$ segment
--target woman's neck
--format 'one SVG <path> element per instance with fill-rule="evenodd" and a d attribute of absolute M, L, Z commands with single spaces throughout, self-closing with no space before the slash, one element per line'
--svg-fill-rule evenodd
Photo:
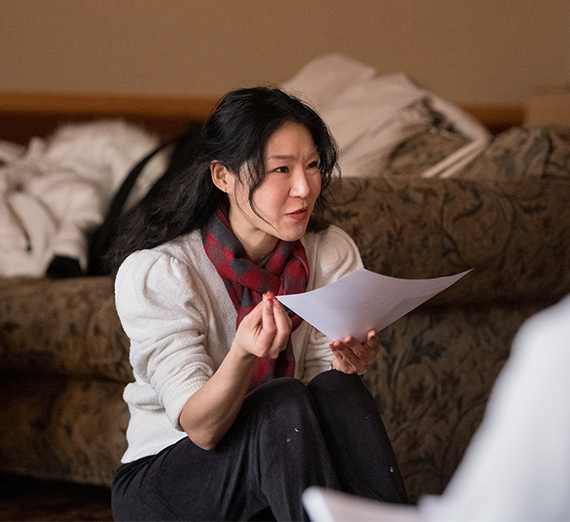
<path fill-rule="evenodd" d="M 247 254 L 253 262 L 259 265 L 262 265 L 265 258 L 273 252 L 279 240 L 276 237 L 265 234 L 264 236 L 256 239 L 255 236 L 259 234 L 253 234 L 254 237 L 241 237 L 236 234 L 236 236 L 244 248 Z"/>

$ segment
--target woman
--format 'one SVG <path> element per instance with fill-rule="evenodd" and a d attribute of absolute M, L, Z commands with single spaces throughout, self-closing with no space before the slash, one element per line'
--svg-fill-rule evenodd
<path fill-rule="evenodd" d="M 124 396 L 132 415 L 127 432 L 128 446 L 113 486 L 113 510 L 116 520 L 307 520 L 300 494 L 310 485 L 320 485 L 391 502 L 405 502 L 405 494 L 391 446 L 373 400 L 358 377 L 372 364 L 379 348 L 374 331 L 363 341 L 351 338 L 331 342 L 296 316 L 290 317 L 274 295 L 307 291 L 331 283 L 362 265 L 355 244 L 342 230 L 322 223 L 325 193 L 336 167 L 336 146 L 321 118 L 303 103 L 275 88 L 240 89 L 225 96 L 204 126 L 191 164 L 138 206 L 117 238 L 116 306 L 124 328 L 131 341 L 131 361 L 136 381 L 127 386 Z"/>

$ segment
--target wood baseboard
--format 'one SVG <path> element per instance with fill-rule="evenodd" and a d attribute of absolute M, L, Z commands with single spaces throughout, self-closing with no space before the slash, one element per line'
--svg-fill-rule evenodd
<path fill-rule="evenodd" d="M 183 118 L 194 120 L 206 118 L 215 107 L 217 99 L 208 97 L 179 97 L 132 95 L 37 93 L 0 92 L 0 113 L 15 113 L 33 115 L 46 115 L 79 116 L 83 115 L 112 116 L 132 116 L 166 118 L 170 117 Z"/>
<path fill-rule="evenodd" d="M 178 97 L 131 95 L 85 94 L 47 93 L 32 93 L 0 92 L 0 139 L 26 145 L 33 136 L 45 137 L 54 132 L 59 124 L 100 119 L 119 118 L 142 126 L 149 131 L 164 137 L 174 136 L 184 131 L 190 122 L 204 119 L 213 111 L 218 99 L 205 97 Z"/>
<path fill-rule="evenodd" d="M 513 126 L 521 125 L 524 121 L 525 112 L 523 106 L 506 106 L 484 105 L 463 105 L 462 109 L 486 126 L 493 134 L 497 134 Z"/>
<path fill-rule="evenodd" d="M 192 121 L 205 119 L 213 110 L 219 99 L 212 97 L 193 97 L 146 95 L 118 95 L 87 93 L 81 94 L 71 93 L 0 92 L 0 139 L 26 144 L 32 136 L 44 136 L 52 132 L 60 123 L 105 118 L 120 118 L 140 124 L 149 130 L 164 135 L 172 135 L 180 132 Z M 463 109 L 487 127 L 492 133 L 496 134 L 510 127 L 522 124 L 525 112 L 520 106 L 464 105 Z"/>

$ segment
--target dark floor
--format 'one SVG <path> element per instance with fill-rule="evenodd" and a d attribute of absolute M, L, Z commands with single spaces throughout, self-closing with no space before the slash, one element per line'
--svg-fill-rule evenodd
<path fill-rule="evenodd" d="M 111 496 L 109 488 L 54 481 L 45 481 L 27 477 L 0 474 L 0 521 L 112 521 L 111 508 Z"/>

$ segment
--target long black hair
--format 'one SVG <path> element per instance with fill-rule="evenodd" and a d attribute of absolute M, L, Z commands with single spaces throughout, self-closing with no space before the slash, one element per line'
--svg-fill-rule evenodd
<path fill-rule="evenodd" d="M 145 197 L 125 217 L 116 235 L 108 260 L 114 271 L 129 254 L 137 250 L 155 247 L 204 226 L 219 206 L 228 203 L 227 194 L 217 188 L 211 178 L 210 166 L 213 161 L 219 162 L 249 188 L 249 202 L 253 210 L 253 193 L 265 180 L 264 152 L 268 140 L 284 123 L 292 122 L 304 125 L 313 138 L 320 159 L 321 179 L 321 192 L 317 200 L 307 229 L 312 232 L 324 229 L 323 214 L 327 204 L 327 192 L 334 175 L 338 172 L 336 144 L 324 122 L 313 109 L 295 97 L 275 88 L 259 87 L 233 91 L 224 96 L 212 114 L 200 128 L 193 127 L 186 138 L 192 152 L 186 155 L 187 164 L 181 168 L 170 169 L 168 175 L 162 176 Z"/>

